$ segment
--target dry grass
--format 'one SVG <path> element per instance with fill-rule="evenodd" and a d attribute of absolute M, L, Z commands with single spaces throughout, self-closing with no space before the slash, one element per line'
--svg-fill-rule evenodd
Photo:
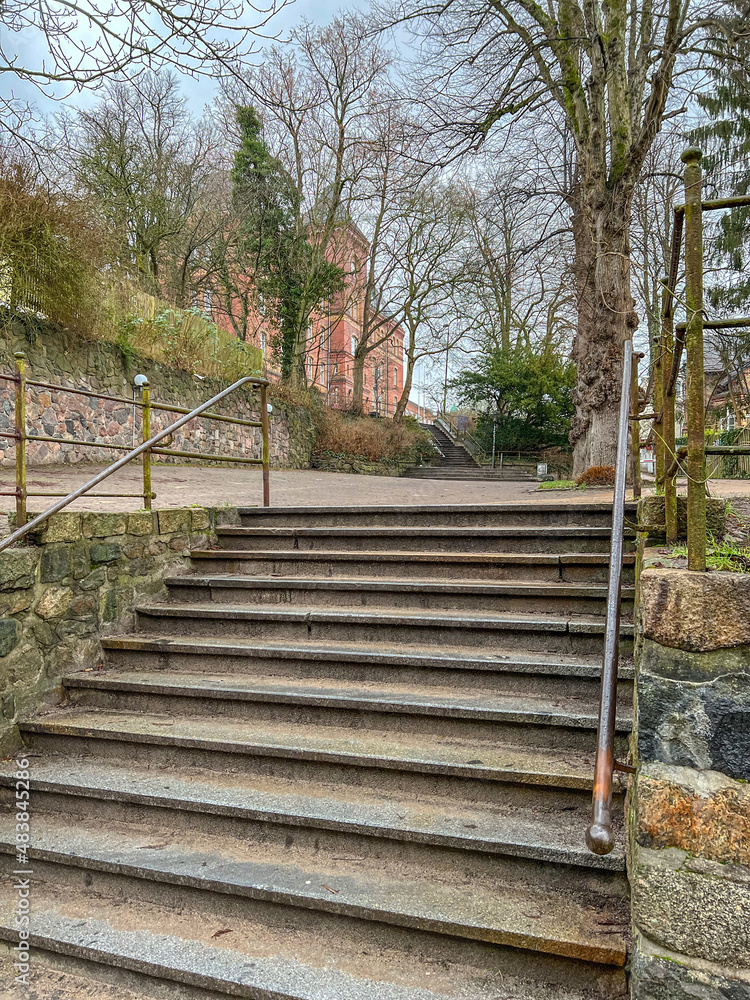
<path fill-rule="evenodd" d="M 615 482 L 616 471 L 614 466 L 606 465 L 608 466 L 592 466 L 576 479 L 576 485 L 581 486 L 613 486 Z"/>
<path fill-rule="evenodd" d="M 127 359 L 143 356 L 179 369 L 232 382 L 246 375 L 259 374 L 262 366 L 262 352 L 257 348 L 247 345 L 221 330 L 196 308 L 179 309 L 124 282 L 119 282 L 104 290 L 100 307 L 88 332 L 92 339 L 112 341 L 118 345 Z"/>
<path fill-rule="evenodd" d="M 410 418 L 398 424 L 390 420 L 367 417 L 356 417 L 326 408 L 321 408 L 315 415 L 317 430 L 316 452 L 362 459 L 369 461 L 415 461 L 421 457 L 427 457 L 434 452 L 431 436 Z"/>

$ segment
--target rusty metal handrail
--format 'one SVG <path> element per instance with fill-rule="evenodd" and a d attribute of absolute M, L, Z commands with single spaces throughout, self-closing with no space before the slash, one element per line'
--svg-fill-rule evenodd
<path fill-rule="evenodd" d="M 268 381 L 250 375 L 240 379 L 163 430 L 149 438 L 91 479 L 85 484 L 72 492 L 24 525 L 20 526 L 10 535 L 0 542 L 0 553 L 30 532 L 36 529 L 50 517 L 89 492 L 93 488 L 135 459 L 150 452 L 153 447 L 170 435 L 242 386 L 251 383 L 261 387 L 261 404 L 262 442 L 263 456 L 260 462 L 263 466 L 263 506 L 270 506 L 267 388 Z M 25 444 L 25 437 L 18 442 Z M 16 408 L 19 409 L 17 399 Z"/>
<path fill-rule="evenodd" d="M 586 833 L 586 842 L 592 852 L 599 855 L 609 854 L 614 846 L 611 815 L 613 773 L 615 768 L 614 747 L 621 605 L 622 567 L 626 473 L 628 453 L 628 432 L 633 354 L 632 340 L 623 344 L 623 368 L 618 430 L 616 472 L 613 500 L 611 541 L 604 656 L 602 671 L 591 824 Z"/>

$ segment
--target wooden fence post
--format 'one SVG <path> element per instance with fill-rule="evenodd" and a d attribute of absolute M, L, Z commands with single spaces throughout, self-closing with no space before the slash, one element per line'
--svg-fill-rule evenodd
<path fill-rule="evenodd" d="M 698 571 L 706 570 L 705 408 L 703 318 L 703 248 L 701 151 L 692 147 L 683 152 L 682 159 L 685 164 L 684 186 L 685 190 L 685 216 L 686 332 L 685 336 L 686 358 L 686 398 L 688 446 L 687 467 L 688 482 L 687 523 L 688 569 Z"/>

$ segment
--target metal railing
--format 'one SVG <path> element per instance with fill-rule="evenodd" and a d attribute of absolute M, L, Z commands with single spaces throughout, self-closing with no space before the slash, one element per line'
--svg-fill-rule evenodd
<path fill-rule="evenodd" d="M 750 206 L 750 195 L 704 200 L 700 150 L 691 147 L 683 153 L 685 203 L 674 207 L 669 275 L 663 280 L 661 340 L 657 354 L 654 400 L 654 428 L 656 443 L 656 482 L 665 497 L 666 542 L 675 543 L 678 537 L 676 475 L 681 474 L 687 477 L 687 532 L 688 570 L 706 570 L 707 533 L 706 528 L 706 455 L 740 455 L 750 453 L 748 445 L 725 446 L 705 445 L 704 329 L 750 327 L 750 316 L 708 320 L 704 314 L 703 263 L 703 212 Z M 675 423 L 676 385 L 685 349 L 687 448 L 677 448 L 675 442 Z M 680 255 L 684 235 L 685 290 L 684 303 L 687 320 L 674 326 L 674 312 Z"/>
<path fill-rule="evenodd" d="M 626 478 L 628 455 L 628 428 L 632 413 L 631 408 L 632 376 L 634 355 L 631 340 L 623 344 L 623 368 L 618 430 L 615 484 L 614 488 L 604 656 L 602 671 L 591 824 L 585 834 L 589 850 L 599 855 L 609 854 L 614 846 L 611 815 L 613 775 L 615 769 L 630 770 L 627 766 L 614 762 L 614 748 L 621 607 L 622 567 Z"/>
<path fill-rule="evenodd" d="M 16 531 L 0 542 L 0 552 L 37 527 L 50 517 L 84 495 L 101 498 L 142 497 L 145 509 L 150 509 L 156 496 L 152 489 L 152 454 L 197 460 L 238 463 L 262 467 L 263 506 L 270 506 L 270 461 L 267 380 L 252 376 L 243 377 L 204 403 L 191 410 L 169 404 L 156 404 L 151 401 L 149 383 L 144 377 L 140 383 L 142 394 L 141 401 L 29 379 L 26 375 L 26 359 L 21 352 L 15 356 L 15 371 L 13 375 L 0 374 L 0 380 L 15 383 L 14 414 L 16 428 L 12 431 L 0 431 L 0 437 L 15 440 L 15 460 L 16 490 L 0 492 L 0 496 L 14 496 L 16 500 Z M 118 402 L 142 409 L 142 443 L 129 451 L 124 445 L 98 441 L 90 441 L 28 432 L 26 410 L 27 390 L 29 386 L 65 393 Z M 70 494 L 43 491 L 32 491 L 27 489 L 27 445 L 29 441 L 53 443 L 127 451 L 125 455 Z M 156 446 L 197 417 L 253 428 L 261 428 L 262 458 L 211 454 Z M 244 385 L 260 387 L 260 419 L 256 421 L 211 412 L 211 408 Z M 91 493 L 92 489 L 137 458 L 142 458 L 143 491 L 138 493 Z M 27 498 L 36 497 L 63 497 L 31 521 L 27 523 Z M 152 435 L 151 418 L 154 410 L 184 414 L 180 418 L 156 434 Z"/>

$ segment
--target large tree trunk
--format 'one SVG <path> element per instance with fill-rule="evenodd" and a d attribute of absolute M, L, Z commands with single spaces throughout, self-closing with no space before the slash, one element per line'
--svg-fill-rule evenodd
<path fill-rule="evenodd" d="M 631 336 L 638 323 L 630 286 L 629 233 L 632 192 L 616 187 L 608 191 L 596 183 L 585 186 L 582 182 L 574 193 L 573 228 L 575 243 L 575 274 L 578 302 L 578 324 L 571 355 L 577 366 L 577 381 L 574 397 L 576 410 L 569 439 L 574 448 L 574 475 L 578 476 L 591 466 L 614 465 L 616 461 L 617 426 L 622 374 L 622 343 Z"/>
<path fill-rule="evenodd" d="M 407 359 L 403 389 L 395 410 L 393 418 L 394 422 L 401 422 L 404 416 L 409 400 L 410 393 L 413 382 L 413 376 L 415 360 L 411 352 L 407 352 Z M 409 339 L 414 340 L 413 336 Z"/>

